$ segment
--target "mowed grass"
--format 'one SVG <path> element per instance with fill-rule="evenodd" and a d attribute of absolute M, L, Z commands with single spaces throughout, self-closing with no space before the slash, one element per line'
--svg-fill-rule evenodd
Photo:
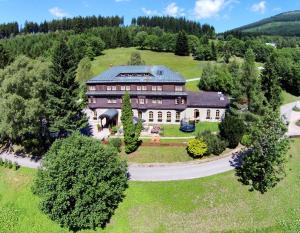
<path fill-rule="evenodd" d="M 300 100 L 300 96 L 295 96 L 285 91 L 282 91 L 282 94 L 283 104 L 286 104 L 294 102 Z"/>
<path fill-rule="evenodd" d="M 147 50 L 140 50 L 136 48 L 118 48 L 112 49 L 105 50 L 101 56 L 96 57 L 92 63 L 92 72 L 94 76 L 98 75 L 112 66 L 123 65 L 127 65 L 127 64 L 133 51 L 139 51 L 143 60 L 145 61 L 146 65 L 163 65 L 167 67 L 176 72 L 179 72 L 184 78 L 189 79 L 194 78 L 201 77 L 203 68 L 203 67 L 210 62 L 204 61 L 198 61 L 194 60 L 192 56 L 185 57 L 177 56 L 172 53 L 160 52 L 155 52 Z"/>
<path fill-rule="evenodd" d="M 130 163 L 164 163 L 181 162 L 192 161 L 193 159 L 188 154 L 186 150 L 186 146 L 182 143 L 182 146 L 158 146 L 160 145 L 154 146 L 140 146 L 138 150 L 132 154 L 128 155 L 124 152 L 124 147 L 121 153 L 121 157 L 126 160 Z"/>
<path fill-rule="evenodd" d="M 287 167 L 287 176 L 277 187 L 263 195 L 256 192 L 249 192 L 247 188 L 239 183 L 233 172 L 229 172 L 211 177 L 186 181 L 162 182 L 130 182 L 126 197 L 119 207 L 105 230 L 97 229 L 97 233 L 140 233 L 144 232 L 157 233 L 163 233 L 226 232 L 299 232 L 300 226 L 300 180 L 299 176 L 300 162 L 300 139 L 296 139 L 291 145 Z M 36 170 L 22 169 L 16 172 L 11 170 L 0 168 L 0 232 L 11 233 L 39 233 L 43 232 L 52 233 L 62 233 L 70 231 L 61 228 L 42 214 L 38 208 L 39 199 L 31 193 L 30 187 Z M 91 233 L 95 231 L 83 231 L 80 233 Z"/>
<path fill-rule="evenodd" d="M 198 133 L 205 132 L 203 131 L 219 132 L 219 123 L 215 122 L 200 122 L 196 124 L 196 131 L 194 132 L 188 133 L 180 131 L 180 125 L 163 125 L 164 132 L 163 135 L 165 137 L 190 137 L 194 136 Z"/>

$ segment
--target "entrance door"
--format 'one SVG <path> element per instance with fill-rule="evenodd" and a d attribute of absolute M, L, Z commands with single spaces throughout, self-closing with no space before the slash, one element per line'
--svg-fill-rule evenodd
<path fill-rule="evenodd" d="M 138 111 L 138 117 L 139 119 L 143 119 L 143 116 L 142 111 Z"/>

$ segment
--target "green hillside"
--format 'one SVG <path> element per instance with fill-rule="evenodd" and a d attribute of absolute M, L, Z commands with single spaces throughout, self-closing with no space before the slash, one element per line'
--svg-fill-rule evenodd
<path fill-rule="evenodd" d="M 252 23 L 232 30 L 235 31 L 239 31 L 251 33 L 257 33 L 271 35 L 293 36 L 300 36 L 300 10 L 296 10 L 298 11 L 292 11 L 283 13 L 264 19 L 254 23 Z"/>

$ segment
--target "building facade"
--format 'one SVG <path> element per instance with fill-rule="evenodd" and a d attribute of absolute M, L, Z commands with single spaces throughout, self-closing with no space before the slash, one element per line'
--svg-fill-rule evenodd
<path fill-rule="evenodd" d="M 188 92 L 185 88 L 186 81 L 178 74 L 163 66 L 118 66 L 111 68 L 105 72 L 87 82 L 87 92 L 89 112 L 89 116 L 97 120 L 106 117 L 109 110 L 115 110 L 116 116 L 115 122 L 120 124 L 122 101 L 122 97 L 126 91 L 130 94 L 134 116 L 142 119 L 147 123 L 152 124 L 179 124 L 183 118 L 199 121 L 221 121 L 229 104 L 227 96 L 217 92 Z"/>

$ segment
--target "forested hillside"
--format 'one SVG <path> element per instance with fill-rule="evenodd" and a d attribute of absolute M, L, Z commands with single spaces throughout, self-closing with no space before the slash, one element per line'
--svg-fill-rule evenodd
<path fill-rule="evenodd" d="M 255 34 L 275 35 L 288 36 L 299 36 L 300 34 L 300 11 L 298 10 L 296 11 L 292 11 L 283 13 L 261 20 L 257 22 L 234 29 L 231 31 L 240 31 L 244 33 Z"/>

